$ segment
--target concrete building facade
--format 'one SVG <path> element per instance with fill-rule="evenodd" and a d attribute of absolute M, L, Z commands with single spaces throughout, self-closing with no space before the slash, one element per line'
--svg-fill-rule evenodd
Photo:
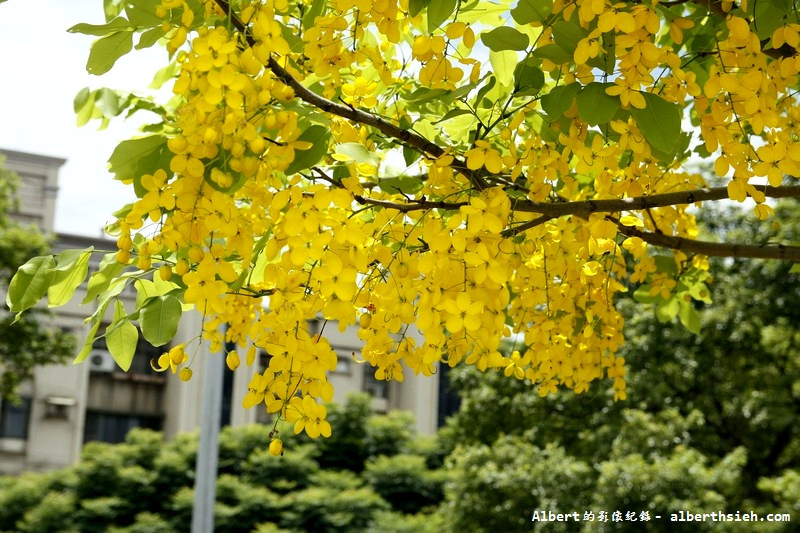
<path fill-rule="evenodd" d="M 0 403 L 0 474 L 13 474 L 30 470 L 48 470 L 70 465 L 78 459 L 83 443 L 90 441 L 120 442 L 131 428 L 142 427 L 163 431 L 166 439 L 198 428 L 201 420 L 203 357 L 197 357 L 192 366 L 195 377 L 188 383 L 181 382 L 175 374 L 153 372 L 149 359 L 162 353 L 165 347 L 155 348 L 141 338 L 131 369 L 126 373 L 119 369 L 100 341 L 83 364 L 38 367 L 32 380 L 24 383 L 20 391 L 23 400 L 21 404 Z M 324 333 L 340 357 L 336 370 L 328 377 L 335 388 L 334 401 L 342 402 L 350 392 L 365 391 L 371 394 L 375 412 L 402 409 L 413 412 L 417 431 L 432 434 L 452 405 L 438 375 L 428 378 L 407 371 L 403 383 L 376 381 L 370 366 L 356 363 L 350 354 L 359 352 L 362 344 L 354 327 L 343 332 L 329 326 Z M 5 164 L 21 176 L 19 210 L 11 215 L 21 222 L 33 224 L 53 234 L 56 195 L 58 188 L 58 171 L 65 161 L 61 159 L 5 150 L 0 151 L 6 158 Z M 219 379 L 223 380 L 222 424 L 238 425 L 268 422 L 263 406 L 245 410 L 242 402 L 252 375 L 262 369 L 243 365 L 235 372 L 226 371 Z M 85 293 L 85 284 L 79 288 L 71 302 L 55 311 L 46 321 L 48 326 L 75 333 L 81 346 L 87 330 L 83 320 L 94 311 L 93 302 L 81 306 Z M 55 234 L 54 252 L 69 249 L 115 250 L 115 242 L 106 239 L 62 234 Z M 183 316 L 174 342 L 178 343 L 191 338 L 200 326 L 200 314 L 192 313 Z M 135 291 L 126 289 L 121 296 L 128 300 L 126 308 L 134 308 Z M 92 255 L 92 266 L 96 266 L 103 254 Z M 202 354 L 211 357 L 223 357 L 218 354 Z"/>

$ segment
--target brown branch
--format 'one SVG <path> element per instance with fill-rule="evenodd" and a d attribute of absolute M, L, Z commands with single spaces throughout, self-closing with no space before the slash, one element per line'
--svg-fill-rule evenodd
<path fill-rule="evenodd" d="M 636 228 L 620 224 L 619 220 L 613 217 L 606 217 L 617 225 L 621 234 L 631 237 L 637 237 L 650 244 L 671 249 L 705 255 L 705 256 L 747 258 L 776 259 L 800 262 L 800 247 L 777 244 L 767 244 L 759 245 L 728 243 L 719 243 L 695 240 L 662 234 L 643 231 Z"/>
<path fill-rule="evenodd" d="M 389 122 L 382 117 L 350 106 L 337 103 L 315 93 L 303 85 L 286 70 L 274 57 L 270 56 L 266 65 L 281 82 L 293 89 L 296 97 L 309 104 L 325 112 L 333 114 L 357 123 L 374 127 L 386 135 L 399 141 L 403 144 L 413 148 L 434 158 L 438 158 L 446 153 L 444 149 L 420 135 L 409 130 L 405 130 Z M 223 10 L 234 26 L 244 37 L 251 48 L 257 44 L 255 39 L 249 31 L 247 27 L 231 9 L 229 3 L 225 0 L 216 0 L 217 5 Z M 481 175 L 467 167 L 463 160 L 455 158 L 451 167 L 468 178 L 470 182 L 476 189 L 481 190 L 487 188 L 487 184 Z"/>
<path fill-rule="evenodd" d="M 501 236 L 505 238 L 512 237 L 527 230 L 540 225 L 555 217 L 547 215 L 543 215 L 532 220 L 521 224 L 517 226 L 507 228 L 507 229 L 501 232 Z"/>
<path fill-rule="evenodd" d="M 462 202 L 452 203 L 440 201 L 434 201 L 420 200 L 404 204 L 374 199 L 358 195 L 354 195 L 354 199 L 360 204 L 365 205 L 370 205 L 399 211 L 405 213 L 412 211 L 435 209 L 442 209 L 457 210 L 462 206 L 469 204 L 466 202 Z"/>
<path fill-rule="evenodd" d="M 611 213 L 625 211 L 643 210 L 660 207 L 690 204 L 697 202 L 728 199 L 727 187 L 708 188 L 621 199 L 612 199 L 563 202 L 539 202 L 523 201 L 517 202 L 514 208 L 516 211 L 533 212 L 547 215 L 553 218 L 568 215 L 588 216 L 593 213 Z M 773 198 L 800 197 L 800 186 L 784 186 L 778 187 L 766 186 L 758 188 L 765 196 Z"/>

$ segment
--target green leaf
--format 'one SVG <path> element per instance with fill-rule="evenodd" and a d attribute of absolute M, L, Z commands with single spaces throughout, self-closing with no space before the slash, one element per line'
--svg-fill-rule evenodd
<path fill-rule="evenodd" d="M 753 25 L 753 30 L 761 40 L 769 39 L 777 28 L 787 23 L 787 12 L 773 2 L 765 1 L 758 1 L 754 3 L 755 22 Z"/>
<path fill-rule="evenodd" d="M 353 160 L 359 163 L 369 163 L 377 166 L 380 162 L 380 157 L 375 153 L 370 151 L 360 143 L 354 142 L 349 142 L 336 145 L 335 152 L 349 157 Z"/>
<path fill-rule="evenodd" d="M 635 300 L 640 303 L 649 304 L 655 303 L 661 300 L 660 292 L 654 295 L 649 294 L 652 287 L 650 284 L 644 284 L 637 288 L 633 295 Z"/>
<path fill-rule="evenodd" d="M 166 344 L 175 337 L 182 312 L 180 301 L 176 297 L 169 295 L 153 298 L 141 311 L 139 318 L 143 336 L 148 342 L 154 346 L 161 346 Z"/>
<path fill-rule="evenodd" d="M 477 92 L 474 103 L 474 107 L 478 106 L 485 95 L 494 87 L 497 82 L 497 78 L 493 75 L 490 75 L 486 82 Z"/>
<path fill-rule="evenodd" d="M 311 148 L 304 150 L 295 150 L 295 157 L 293 161 L 284 172 L 288 175 L 296 173 L 311 167 L 320 161 L 328 152 L 328 146 L 330 138 L 329 130 L 323 126 L 319 125 L 312 125 L 303 132 L 297 140 L 311 143 Z"/>
<path fill-rule="evenodd" d="M 92 117 L 95 108 L 94 103 L 95 93 L 86 88 L 84 88 L 77 94 L 73 103 L 76 114 L 76 125 L 80 127 L 86 124 Z"/>
<path fill-rule="evenodd" d="M 75 113 L 79 113 L 89 101 L 92 96 L 92 92 L 89 87 L 85 87 L 78 92 L 74 98 L 73 103 L 73 108 Z"/>
<path fill-rule="evenodd" d="M 657 268 L 656 272 L 662 273 L 666 273 L 672 275 L 677 274 L 677 266 L 675 262 L 674 256 L 670 255 L 655 255 L 653 258 Z"/>
<path fill-rule="evenodd" d="M 291 51 L 295 53 L 300 53 L 303 51 L 304 43 L 301 37 L 297 33 L 295 29 L 282 23 L 278 22 L 281 30 L 281 35 L 288 45 Z"/>
<path fill-rule="evenodd" d="M 646 109 L 631 108 L 631 114 L 638 125 L 640 130 L 648 143 L 653 149 L 667 155 L 674 155 L 680 142 L 681 122 L 680 109 L 678 105 L 668 102 L 658 95 L 651 93 L 643 93 L 646 103 Z"/>
<path fill-rule="evenodd" d="M 695 334 L 700 334 L 700 316 L 698 312 L 694 307 L 691 301 L 686 301 L 681 298 L 680 309 L 678 316 L 681 323 L 687 330 Z"/>
<path fill-rule="evenodd" d="M 115 302 L 115 309 L 112 324 L 107 327 L 105 335 L 107 347 L 115 361 L 123 371 L 129 370 L 134 356 L 139 335 L 136 327 L 129 321 L 123 305 L 118 298 Z"/>
<path fill-rule="evenodd" d="M 673 294 L 670 298 L 657 307 L 656 314 L 658 320 L 663 323 L 671 321 L 679 313 L 680 307 L 677 297 Z"/>
<path fill-rule="evenodd" d="M 708 288 L 705 283 L 701 282 L 696 282 L 688 287 L 689 293 L 692 298 L 696 300 L 701 301 L 707 304 L 713 303 Z"/>
<path fill-rule="evenodd" d="M 103 36 L 122 31 L 132 29 L 128 20 L 123 17 L 118 17 L 107 23 L 108 24 L 96 25 L 82 23 L 75 25 L 68 29 L 67 32 L 74 33 L 79 33 L 87 35 L 99 36 Z"/>
<path fill-rule="evenodd" d="M 156 10 L 161 5 L 161 0 L 138 0 L 126 2 L 124 8 L 131 24 L 140 28 L 154 28 L 162 24 L 163 19 L 156 14 Z"/>
<path fill-rule="evenodd" d="M 120 97 L 115 91 L 105 88 L 100 88 L 95 93 L 95 106 L 105 117 L 112 117 L 118 115 L 120 111 Z"/>
<path fill-rule="evenodd" d="M 612 96 L 605 93 L 605 89 L 614 84 L 607 84 L 592 82 L 579 91 L 575 97 L 580 117 L 591 125 L 605 124 L 612 119 L 620 107 L 620 101 L 618 97 Z"/>
<path fill-rule="evenodd" d="M 122 12 L 123 6 L 123 0 L 103 0 L 104 12 L 106 21 L 110 21 L 116 17 Z"/>
<path fill-rule="evenodd" d="M 525 25 L 534 22 L 545 22 L 552 12 L 553 6 L 552 0 L 519 0 L 518 5 L 511 10 L 511 15 L 515 22 L 521 25 Z"/>
<path fill-rule="evenodd" d="M 578 44 L 585 36 L 583 31 L 577 23 L 573 22 L 559 21 L 553 25 L 553 36 L 556 44 L 572 55 L 577 47 Z"/>
<path fill-rule="evenodd" d="M 122 141 L 115 149 L 109 159 L 110 167 L 110 171 L 116 174 L 115 179 L 121 180 L 134 179 L 134 171 L 139 160 L 152 153 L 162 145 L 166 143 L 166 139 L 158 134 L 146 137 Z"/>
<path fill-rule="evenodd" d="M 131 51 L 133 43 L 132 39 L 134 35 L 129 31 L 119 31 L 95 41 L 92 45 L 89 57 L 87 62 L 86 69 L 90 74 L 99 75 L 103 74 L 109 71 L 120 57 Z"/>
<path fill-rule="evenodd" d="M 397 177 L 384 179 L 380 181 L 380 188 L 384 191 L 390 193 L 397 193 L 412 194 L 421 190 L 423 183 L 421 179 L 405 176 L 401 176 Z"/>
<path fill-rule="evenodd" d="M 87 278 L 89 260 L 94 247 L 90 247 L 84 250 L 64 250 L 59 256 L 57 265 L 54 269 L 54 277 L 48 290 L 48 307 L 57 307 L 66 304 L 73 296 L 77 287 Z"/>
<path fill-rule="evenodd" d="M 417 15 L 426 7 L 430 4 L 431 0 L 409 0 L 409 14 L 413 17 Z"/>
<path fill-rule="evenodd" d="M 514 70 L 519 60 L 517 52 L 508 50 L 506 51 L 490 51 L 489 56 L 491 64 L 498 82 L 502 85 L 507 87 L 511 86 L 513 82 Z"/>
<path fill-rule="evenodd" d="M 326 0 L 313 0 L 308 10 L 304 15 L 302 21 L 303 29 L 306 30 L 314 26 L 315 20 L 316 17 L 324 15 L 326 4 Z"/>
<path fill-rule="evenodd" d="M 134 282 L 134 286 L 137 292 L 136 303 L 135 302 L 136 308 L 143 308 L 148 302 L 150 300 L 159 296 L 160 295 L 153 281 L 146 279 L 136 279 Z"/>
<path fill-rule="evenodd" d="M 73 362 L 73 364 L 78 364 L 84 361 L 88 356 L 93 348 L 94 341 L 101 322 L 100 320 L 95 320 L 92 324 L 82 347 Z M 102 311 L 105 312 L 105 307 Z"/>
<path fill-rule="evenodd" d="M 432 123 L 437 124 L 451 119 L 460 116 L 467 114 L 471 114 L 472 112 L 468 110 L 464 109 L 452 109 L 446 113 L 442 118 Z"/>
<path fill-rule="evenodd" d="M 610 75 L 614 73 L 616 62 L 616 49 L 614 37 L 613 37 L 610 32 L 602 35 L 601 44 L 603 49 L 602 53 L 595 57 L 588 60 L 589 65 L 600 70 Z"/>
<path fill-rule="evenodd" d="M 162 87 L 164 83 L 173 78 L 174 78 L 179 70 L 178 62 L 174 61 L 166 66 L 158 70 L 154 76 L 149 86 L 152 89 L 158 89 Z"/>
<path fill-rule="evenodd" d="M 514 72 L 514 92 L 518 95 L 533 95 L 538 93 L 544 85 L 544 74 L 538 66 L 536 58 L 529 56 L 516 66 Z"/>
<path fill-rule="evenodd" d="M 420 103 L 438 98 L 450 92 L 445 89 L 430 89 L 423 87 L 414 91 L 406 96 L 405 99 L 408 102 Z"/>
<path fill-rule="evenodd" d="M 98 270 L 90 276 L 87 286 L 87 293 L 81 304 L 89 303 L 108 288 L 112 280 L 118 276 L 125 267 L 117 261 L 115 252 L 105 254 L 98 267 Z"/>
<path fill-rule="evenodd" d="M 412 148 L 408 147 L 404 145 L 402 150 L 403 154 L 404 161 L 408 167 L 409 166 L 418 160 L 421 156 L 420 152 Z"/>
<path fill-rule="evenodd" d="M 571 54 L 559 46 L 554 44 L 550 44 L 535 49 L 533 52 L 534 56 L 550 60 L 551 61 L 556 64 L 562 64 L 572 60 L 572 54 Z"/>
<path fill-rule="evenodd" d="M 542 108 L 551 119 L 558 120 L 570 108 L 575 97 L 581 88 L 580 83 L 574 82 L 567 85 L 553 88 L 548 94 L 542 96 L 541 101 Z"/>
<path fill-rule="evenodd" d="M 6 296 L 6 303 L 12 312 L 19 314 L 39 302 L 47 291 L 55 275 L 53 269 L 56 263 L 52 255 L 35 257 L 27 261 L 24 265 L 20 266 L 10 282 Z"/>
<path fill-rule="evenodd" d="M 139 50 L 151 47 L 153 45 L 160 39 L 165 36 L 164 30 L 160 26 L 158 27 L 152 28 L 146 31 L 141 34 L 138 43 L 135 45 L 135 49 Z"/>
<path fill-rule="evenodd" d="M 431 0 L 428 5 L 427 14 L 428 32 L 433 33 L 441 24 L 447 20 L 454 11 L 459 0 Z"/>
<path fill-rule="evenodd" d="M 529 44 L 529 37 L 513 27 L 501 26 L 481 34 L 481 40 L 489 49 L 494 51 L 513 50 L 521 51 L 526 49 Z"/>

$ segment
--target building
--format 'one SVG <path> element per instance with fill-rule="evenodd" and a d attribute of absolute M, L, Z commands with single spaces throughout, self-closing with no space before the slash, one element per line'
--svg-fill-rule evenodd
<path fill-rule="evenodd" d="M 63 467 L 75 462 L 84 443 L 93 440 L 120 443 L 131 428 L 142 427 L 163 431 L 166 439 L 199 427 L 202 390 L 203 356 L 193 363 L 195 378 L 186 384 L 170 373 L 156 373 L 149 366 L 150 359 L 164 351 L 140 340 L 131 370 L 127 373 L 121 372 L 100 341 L 83 364 L 36 368 L 34 378 L 21 387 L 22 404 L 16 407 L 7 402 L 0 404 L 0 474 L 11 474 L 29 470 L 45 470 Z M 432 434 L 444 419 L 444 408 L 452 409 L 453 405 L 438 377 L 427 378 L 408 372 L 403 383 L 376 381 L 371 367 L 354 362 L 350 354 L 360 351 L 361 343 L 354 328 L 341 333 L 336 328 L 326 328 L 326 335 L 340 357 L 337 369 L 329 378 L 335 388 L 334 401 L 343 401 L 348 393 L 355 391 L 370 392 L 376 413 L 398 408 L 411 411 L 415 417 L 417 431 Z M 53 232 L 59 168 L 66 162 L 62 159 L 5 150 L 0 151 L 6 158 L 6 165 L 21 176 L 20 207 L 12 216 L 21 222 L 34 224 L 47 232 Z M 234 373 L 224 370 L 222 424 L 240 425 L 267 421 L 263 408 L 244 409 L 241 404 L 251 378 L 258 369 L 243 365 Z M 55 310 L 47 326 L 72 331 L 82 341 L 86 333 L 85 318 L 92 313 L 92 304 L 80 305 L 87 289 L 83 284 L 69 304 Z M 53 252 L 69 249 L 115 250 L 115 242 L 105 239 L 57 233 Z M 191 338 L 199 328 L 199 315 L 186 315 L 181 321 L 176 342 Z M 135 292 L 131 290 L 121 294 L 131 302 L 126 308 L 134 308 Z M 97 265 L 102 254 L 93 254 L 93 266 Z"/>

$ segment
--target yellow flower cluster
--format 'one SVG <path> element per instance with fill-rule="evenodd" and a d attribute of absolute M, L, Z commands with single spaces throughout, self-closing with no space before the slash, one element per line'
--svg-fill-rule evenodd
<path fill-rule="evenodd" d="M 293 4 L 283 0 L 241 2 L 238 10 L 222 11 L 215 1 L 163 0 L 159 13 L 167 20 L 180 20 L 167 36 L 180 69 L 173 87 L 176 106 L 165 119 L 168 141 L 157 163 L 133 180 L 140 198 L 120 214 L 117 259 L 185 287 L 182 298 L 205 315 L 203 335 L 217 349 L 230 342 L 241 348 L 227 355 L 228 368 L 252 367 L 257 348 L 269 353 L 269 366 L 253 376 L 244 405 L 264 405 L 268 413 L 313 437 L 330 435 L 324 406 L 334 395 L 327 374 L 336 368 L 337 356 L 322 334 L 311 334 L 307 321 L 321 317 L 343 329 L 356 324 L 364 346 L 357 359 L 374 367 L 377 380 L 404 380 L 404 371 L 432 375 L 440 364 L 470 364 L 535 384 L 543 397 L 563 386 L 581 394 L 595 380 L 610 378 L 615 399 L 626 398 L 624 361 L 615 355 L 622 341 L 623 320 L 614 303 L 629 283 L 649 283 L 649 297 L 667 300 L 678 290 L 677 273 L 661 271 L 643 238 L 620 236 L 620 225 L 660 234 L 694 237 L 698 231 L 686 204 L 620 213 L 585 211 L 550 216 L 543 206 L 638 197 L 705 187 L 703 177 L 682 170 L 685 145 L 668 154 L 659 149 L 657 127 L 646 121 L 652 105 L 676 108 L 699 127 L 703 149 L 714 156 L 719 176 L 733 172 L 727 191 L 734 200 L 755 199 L 759 218 L 771 214 L 763 193 L 750 179 L 764 176 L 773 187 L 800 171 L 795 91 L 800 55 L 769 59 L 748 20 L 734 15 L 723 16 L 707 78 L 699 81 L 685 54 L 685 34 L 712 19 L 688 9 L 650 2 L 614 3 L 603 0 L 557 0 L 516 29 L 482 36 L 493 52 L 491 65 L 479 58 L 475 32 L 508 11 L 498 4 L 463 5 L 434 29 L 430 12 L 411 15 L 409 2 L 348 0 Z M 800 47 L 797 23 L 776 28 L 771 46 Z M 164 354 L 154 365 L 173 372 L 187 360 L 183 348 Z M 704 259 L 674 252 L 674 270 L 705 267 Z M 393 178 L 388 170 L 402 156 L 408 172 Z M 597 106 L 611 100 L 619 109 L 606 117 Z M 516 51 L 524 51 L 526 62 L 506 64 Z M 279 455 L 283 445 L 276 438 L 269 449 Z M 626 253 L 636 262 L 629 272 Z"/>

